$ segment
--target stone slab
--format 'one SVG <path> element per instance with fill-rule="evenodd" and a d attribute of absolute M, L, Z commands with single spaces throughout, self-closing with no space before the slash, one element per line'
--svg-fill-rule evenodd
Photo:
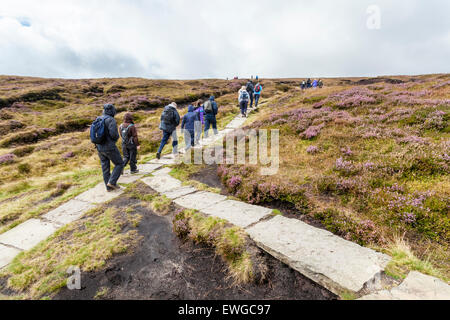
<path fill-rule="evenodd" d="M 138 180 L 142 178 L 143 174 L 132 174 L 134 175 L 129 174 L 125 174 L 121 176 L 118 181 L 119 184 L 128 184 L 133 183 Z"/>
<path fill-rule="evenodd" d="M 359 300 L 450 300 L 450 286 L 439 279 L 421 273 L 416 271 L 412 271 L 399 287 L 394 288 L 389 291 L 385 290 L 363 297 Z"/>
<path fill-rule="evenodd" d="M 155 176 L 168 175 L 172 170 L 173 169 L 167 167 L 162 169 L 161 169 L 153 172 L 152 175 Z"/>
<path fill-rule="evenodd" d="M 247 230 L 248 234 L 261 248 L 317 283 L 338 295 L 347 291 L 355 293 L 363 289 L 364 285 L 375 278 L 387 265 L 391 258 L 368 248 L 362 247 L 355 243 L 343 239 L 327 231 L 316 228 L 295 219 L 291 219 L 280 216 L 276 216 L 272 219 L 257 224 Z"/>
<path fill-rule="evenodd" d="M 79 219 L 82 215 L 91 209 L 95 207 L 95 205 L 90 203 L 73 199 L 69 201 L 57 208 L 49 212 L 42 217 L 45 219 L 58 224 L 63 225 L 67 224 Z"/>
<path fill-rule="evenodd" d="M 90 189 L 76 197 L 75 200 L 83 201 L 88 202 L 94 204 L 101 204 L 109 201 L 117 197 L 123 193 L 123 189 L 117 190 L 111 192 L 107 192 L 106 188 L 104 183 L 100 183 L 95 187 Z"/>
<path fill-rule="evenodd" d="M 149 162 L 152 164 L 169 165 L 175 164 L 179 162 L 180 161 L 176 158 L 178 157 L 169 156 L 165 156 L 160 159 L 154 159 Z"/>
<path fill-rule="evenodd" d="M 170 191 L 181 187 L 182 186 L 181 181 L 178 180 L 168 175 L 159 175 L 161 176 L 149 177 L 142 179 L 142 181 L 156 191 L 160 193 L 162 193 Z"/>
<path fill-rule="evenodd" d="M 187 187 L 183 187 L 172 190 L 167 192 L 163 192 L 164 195 L 170 199 L 175 199 L 189 194 L 193 193 L 197 191 L 195 188 L 186 186 Z"/>
<path fill-rule="evenodd" d="M 0 244 L 0 269 L 1 269 L 9 264 L 21 251 L 17 249 L 5 246 Z"/>
<path fill-rule="evenodd" d="M 213 206 L 202 210 L 203 213 L 223 219 L 227 220 L 233 224 L 242 228 L 246 228 L 251 225 L 270 215 L 272 213 L 272 209 L 262 207 L 248 204 L 246 203 L 232 200 L 228 200 L 218 203 Z"/>
<path fill-rule="evenodd" d="M 144 164 L 141 164 L 137 166 L 139 171 L 139 174 L 147 174 L 151 173 L 156 170 L 160 168 L 161 168 L 162 164 L 156 163 L 148 163 Z"/>
<path fill-rule="evenodd" d="M 4 244 L 8 245 L 24 250 L 30 250 L 40 242 L 44 240 L 54 233 L 58 228 L 55 224 L 48 222 L 44 222 L 38 219 L 31 219 L 0 235 L 0 244 Z"/>
<path fill-rule="evenodd" d="M 237 129 L 239 128 L 246 122 L 247 118 L 242 118 L 238 117 L 231 121 L 226 127 L 226 129 Z"/>
<path fill-rule="evenodd" d="M 213 206 L 222 201 L 226 200 L 225 196 L 219 194 L 203 191 L 205 192 L 200 192 L 192 194 L 187 195 L 177 199 L 173 202 L 185 208 L 191 209 L 200 210 Z"/>

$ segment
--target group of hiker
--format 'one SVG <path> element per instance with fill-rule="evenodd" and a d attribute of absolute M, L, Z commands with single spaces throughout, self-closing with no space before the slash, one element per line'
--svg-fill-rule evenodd
<path fill-rule="evenodd" d="M 116 108 L 111 104 L 105 104 L 104 107 L 103 115 L 96 119 L 92 125 L 90 133 L 91 140 L 96 146 L 100 160 L 105 184 L 108 192 L 118 189 L 117 182 L 120 177 L 123 173 L 124 168 L 129 162 L 132 175 L 138 173 L 137 162 L 137 153 L 140 147 L 137 130 L 134 124 L 132 114 L 127 112 L 124 116 L 124 121 L 120 126 L 118 131 L 116 119 L 114 118 L 117 113 Z M 122 145 L 123 159 L 116 145 L 120 136 L 122 139 Z M 111 174 L 110 166 L 111 162 L 114 164 L 114 169 Z"/>
<path fill-rule="evenodd" d="M 96 146 L 100 160 L 105 184 L 108 192 L 119 189 L 117 183 L 128 163 L 130 164 L 130 174 L 140 173 L 137 167 L 137 153 L 140 148 L 137 129 L 133 121 L 133 116 L 130 112 L 125 114 L 123 123 L 118 128 L 115 118 L 117 112 L 113 104 L 105 104 L 102 116 L 98 117 L 91 126 L 90 133 L 91 140 Z M 177 127 L 181 124 L 181 128 L 184 133 L 186 151 L 199 144 L 203 131 L 205 138 L 208 138 L 209 132 L 212 128 L 216 136 L 218 133 L 216 117 L 219 109 L 215 97 L 211 96 L 207 101 L 199 100 L 188 106 L 188 111 L 181 120 L 177 104 L 173 102 L 166 106 L 161 115 L 159 128 L 164 134 L 155 158 L 160 159 L 164 146 L 172 139 L 173 154 L 178 155 L 178 142 Z M 254 85 L 252 79 L 239 90 L 238 99 L 242 116 L 246 118 L 248 106 L 253 107 L 253 101 L 257 108 L 263 87 L 260 83 Z M 122 141 L 122 157 L 116 144 L 120 137 Z M 111 174 L 111 161 L 114 165 L 114 169 Z"/>
<path fill-rule="evenodd" d="M 323 86 L 323 81 L 320 79 L 311 80 L 310 77 L 309 79 L 302 81 L 301 85 L 300 86 L 302 90 L 308 89 L 311 88 L 322 88 Z"/>
<path fill-rule="evenodd" d="M 263 87 L 259 81 L 255 86 L 252 80 L 249 80 L 246 86 L 242 86 L 239 92 L 238 100 L 239 102 L 241 114 L 243 117 L 247 117 L 247 111 L 248 107 L 253 108 L 253 102 L 255 102 L 255 108 L 257 108 L 262 91 Z"/>

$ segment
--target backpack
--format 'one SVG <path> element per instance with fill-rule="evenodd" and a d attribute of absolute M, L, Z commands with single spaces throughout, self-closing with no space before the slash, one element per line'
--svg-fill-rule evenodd
<path fill-rule="evenodd" d="M 161 119 L 163 123 L 170 126 L 170 125 L 174 124 L 175 120 L 174 121 L 175 115 L 173 109 L 174 108 L 168 108 L 164 110 L 162 114 Z"/>
<path fill-rule="evenodd" d="M 261 86 L 262 85 L 258 84 L 257 85 L 255 88 L 255 92 L 260 92 L 261 90 Z"/>
<path fill-rule="evenodd" d="M 105 122 L 106 118 L 102 117 L 98 117 L 92 124 L 90 128 L 90 138 L 93 144 L 102 144 L 106 141 L 107 131 Z"/>
<path fill-rule="evenodd" d="M 120 133 L 123 141 L 126 145 L 130 145 L 133 144 L 133 140 L 130 136 L 129 138 L 129 129 L 134 126 L 134 124 L 130 124 L 127 128 L 123 128 L 122 124 L 120 128 Z"/>
<path fill-rule="evenodd" d="M 247 91 L 242 91 L 240 95 L 240 100 L 243 101 L 248 101 L 249 99 L 249 95 Z"/>
<path fill-rule="evenodd" d="M 254 92 L 254 85 L 252 83 L 248 83 L 246 89 L 247 92 L 250 93 Z"/>
<path fill-rule="evenodd" d="M 213 113 L 213 105 L 211 101 L 209 100 L 207 101 L 206 101 L 204 105 L 204 109 L 206 113 Z"/>

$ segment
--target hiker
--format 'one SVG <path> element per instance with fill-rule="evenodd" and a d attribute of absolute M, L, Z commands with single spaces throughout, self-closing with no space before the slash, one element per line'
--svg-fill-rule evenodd
<path fill-rule="evenodd" d="M 197 111 L 196 113 L 192 105 L 188 105 L 188 112 L 183 118 L 181 126 L 182 131 L 184 131 L 185 141 L 186 146 L 185 150 L 188 151 L 190 148 L 195 146 L 195 130 L 197 123 L 200 123 L 200 115 Z"/>
<path fill-rule="evenodd" d="M 240 107 L 241 113 L 241 114 L 243 117 L 247 117 L 247 110 L 249 98 L 249 97 L 248 91 L 247 93 L 245 85 L 244 87 L 243 85 L 239 92 L 239 97 L 238 99 Z"/>
<path fill-rule="evenodd" d="M 254 92 L 254 85 L 252 81 L 250 80 L 249 80 L 246 86 L 246 91 L 248 92 L 250 99 L 250 108 L 253 108 Z"/>
<path fill-rule="evenodd" d="M 263 87 L 262 87 L 261 83 L 257 83 L 257 86 L 256 84 L 254 94 L 255 104 L 255 108 L 259 107 L 258 106 L 262 91 Z"/>
<path fill-rule="evenodd" d="M 117 112 L 113 104 L 105 104 L 103 114 L 95 120 L 91 127 L 90 133 L 91 137 L 91 140 L 96 146 L 100 160 L 105 185 L 108 192 L 119 189 L 121 188 L 116 184 L 123 170 L 123 162 L 122 157 L 116 145 L 119 138 L 119 134 L 116 121 L 114 118 Z M 114 164 L 114 169 L 111 174 L 110 170 L 111 162 Z"/>
<path fill-rule="evenodd" d="M 133 117 L 131 113 L 126 113 L 124 116 L 124 122 L 119 128 L 120 135 L 122 139 L 123 163 L 124 169 L 130 162 L 130 174 L 136 174 L 140 172 L 137 168 L 137 152 L 140 148 L 140 146 L 138 138 L 137 129 L 133 121 Z"/>
<path fill-rule="evenodd" d="M 161 159 L 161 153 L 164 147 L 167 143 L 171 136 L 172 137 L 173 155 L 178 155 L 178 139 L 177 135 L 176 128 L 180 123 L 180 116 L 177 110 L 177 104 L 174 102 L 165 107 L 163 112 L 161 116 L 160 130 L 164 131 L 163 132 L 163 137 L 158 151 L 156 155 L 157 159 Z"/>
<path fill-rule="evenodd" d="M 306 89 L 306 83 L 304 79 L 301 84 L 301 87 L 302 91 Z"/>
<path fill-rule="evenodd" d="M 306 83 L 306 87 L 309 88 L 311 88 L 312 84 L 312 82 L 310 78 L 309 78 Z"/>
<path fill-rule="evenodd" d="M 316 78 L 313 82 L 312 86 L 313 88 L 317 88 L 318 82 L 318 81 Z"/>
<path fill-rule="evenodd" d="M 202 100 L 198 100 L 195 105 L 194 112 L 198 113 L 199 115 L 199 122 L 198 120 L 195 124 L 195 144 L 196 146 L 199 142 L 203 131 L 204 119 L 204 113 L 203 102 Z"/>
<path fill-rule="evenodd" d="M 318 83 L 318 87 L 321 88 L 323 87 L 323 83 L 321 79 L 319 79 Z"/>
<path fill-rule="evenodd" d="M 216 102 L 215 101 L 215 97 L 211 96 L 208 101 L 206 101 L 204 105 L 205 115 L 205 130 L 204 137 L 208 139 L 208 135 L 211 125 L 212 127 L 216 136 L 218 134 L 217 125 L 216 115 L 218 114 L 218 106 Z"/>

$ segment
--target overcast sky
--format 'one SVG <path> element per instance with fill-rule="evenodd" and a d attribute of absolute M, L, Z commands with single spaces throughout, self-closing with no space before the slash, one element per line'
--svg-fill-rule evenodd
<path fill-rule="evenodd" d="M 0 74 L 68 78 L 126 77 L 165 78 L 175 79 L 245 77 L 257 74 L 261 77 L 369 76 L 380 75 L 441 73 L 450 73 L 450 0 L 323 0 L 319 1 L 305 0 L 78 0 L 0 0 Z M 367 25 L 376 26 L 376 11 L 366 12 L 370 5 L 377 5 L 380 10 L 380 29 L 370 29 Z"/>

